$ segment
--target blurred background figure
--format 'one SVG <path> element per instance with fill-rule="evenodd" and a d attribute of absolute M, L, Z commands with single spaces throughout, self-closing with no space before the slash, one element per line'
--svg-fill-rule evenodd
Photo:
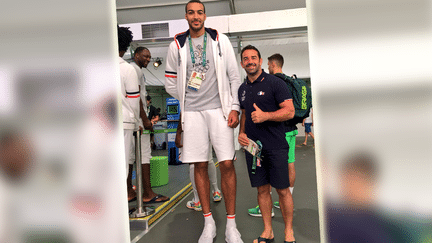
<path fill-rule="evenodd" d="M 415 242 L 414 237 L 410 235 L 408 228 L 393 218 L 389 217 L 382 209 L 378 210 L 376 199 L 377 197 L 377 184 L 379 177 L 379 170 L 377 161 L 372 155 L 365 152 L 360 152 L 352 154 L 344 159 L 340 168 L 339 174 L 340 182 L 339 200 L 331 201 L 327 203 L 327 232 L 328 242 L 338 242 L 342 243 L 353 242 Z"/>
<path fill-rule="evenodd" d="M 150 120 L 154 120 L 153 119 L 158 113 L 156 107 L 155 108 L 152 104 L 152 99 L 150 95 L 148 95 L 147 98 L 147 108 L 149 113 L 148 117 Z"/>
<path fill-rule="evenodd" d="M 155 114 L 151 120 L 151 123 L 154 125 L 158 122 L 160 121 L 160 114 Z"/>
<path fill-rule="evenodd" d="M 315 139 L 311 129 L 311 126 L 313 126 L 313 108 L 311 108 L 309 117 L 305 118 L 302 123 L 302 127 L 303 125 L 305 128 L 305 139 L 304 143 L 301 144 L 305 146 L 307 145 L 307 140 L 309 135 L 313 138 L 311 139 Z"/>
<path fill-rule="evenodd" d="M 31 143 L 27 137 L 23 134 L 16 131 L 7 129 L 3 129 L 0 133 L 0 173 L 12 182 L 14 183 L 18 183 L 26 177 L 32 164 L 33 156 L 33 151 Z"/>

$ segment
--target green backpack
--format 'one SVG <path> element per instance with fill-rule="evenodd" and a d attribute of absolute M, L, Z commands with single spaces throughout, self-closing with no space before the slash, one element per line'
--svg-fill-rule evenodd
<path fill-rule="evenodd" d="M 298 79 L 295 74 L 291 77 L 288 76 L 282 73 L 278 73 L 274 75 L 284 80 L 292 94 L 295 111 L 295 115 L 292 121 L 296 123 L 300 123 L 309 116 L 310 110 L 312 106 L 311 90 L 304 80 Z"/>

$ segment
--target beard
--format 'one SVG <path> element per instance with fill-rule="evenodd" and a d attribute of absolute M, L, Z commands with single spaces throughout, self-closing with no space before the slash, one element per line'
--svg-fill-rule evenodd
<path fill-rule="evenodd" d="M 259 70 L 255 70 L 257 71 L 246 71 L 249 75 L 254 76 L 257 74 Z"/>
<path fill-rule="evenodd" d="M 199 31 L 204 27 L 204 23 L 202 22 L 199 23 L 201 24 L 197 27 L 195 27 L 192 23 L 192 22 L 196 21 L 194 20 L 191 22 L 189 22 L 189 28 L 193 30 L 194 32 L 198 32 Z"/>
<path fill-rule="evenodd" d="M 253 70 L 246 69 L 251 66 L 257 67 L 257 65 L 252 64 L 248 64 L 245 69 L 245 70 L 249 75 L 253 76 L 257 74 L 260 69 L 261 68 L 255 68 L 257 69 Z"/>
<path fill-rule="evenodd" d="M 139 67 L 144 68 L 146 68 L 148 64 L 148 62 L 146 65 L 146 61 L 142 60 L 139 60 L 137 63 Z"/>

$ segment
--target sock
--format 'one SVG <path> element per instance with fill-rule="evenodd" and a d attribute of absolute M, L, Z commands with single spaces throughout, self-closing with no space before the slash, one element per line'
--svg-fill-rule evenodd
<path fill-rule="evenodd" d="M 230 227 L 236 227 L 235 216 L 236 215 L 227 215 L 227 228 Z"/>
<path fill-rule="evenodd" d="M 208 172 L 210 184 L 211 185 L 213 189 L 213 194 L 215 191 L 219 191 L 218 185 L 217 182 L 217 171 L 215 166 L 215 162 L 214 164 L 213 159 L 209 159 L 208 168 Z"/>
<path fill-rule="evenodd" d="M 200 201 L 199 198 L 195 183 L 194 174 L 194 164 L 190 164 L 190 178 L 193 190 L 194 196 L 193 201 L 194 203 L 198 203 Z"/>
<path fill-rule="evenodd" d="M 293 191 L 293 188 L 295 187 L 289 187 L 289 189 L 292 195 Z"/>
<path fill-rule="evenodd" d="M 207 214 L 203 214 L 204 216 L 205 222 L 203 223 L 208 224 L 215 224 L 214 220 L 212 216 L 212 213 L 211 212 Z"/>

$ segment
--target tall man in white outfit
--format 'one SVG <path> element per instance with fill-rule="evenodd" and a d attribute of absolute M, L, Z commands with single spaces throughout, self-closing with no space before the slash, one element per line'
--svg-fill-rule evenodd
<path fill-rule="evenodd" d="M 227 36 L 209 28 L 204 28 L 204 21 L 206 20 L 205 7 L 199 0 L 191 0 L 185 6 L 186 13 L 185 17 L 189 25 L 189 30 L 176 35 L 174 40 L 169 47 L 165 74 L 166 80 L 166 91 L 175 98 L 179 100 L 182 112 L 182 126 L 184 131 L 183 144 L 183 163 L 195 163 L 195 182 L 201 203 L 204 216 L 204 228 L 198 243 L 211 243 L 216 235 L 216 225 L 210 210 L 210 195 L 208 171 L 208 157 L 210 145 L 210 141 L 216 153 L 220 165 L 221 175 L 221 187 L 225 202 L 227 217 L 227 224 L 225 234 L 225 240 L 229 243 L 242 241 L 235 222 L 236 179 L 235 168 L 233 162 L 235 156 L 234 141 L 234 129 L 239 123 L 239 113 L 238 88 L 241 84 L 239 71 L 233 48 Z"/>

